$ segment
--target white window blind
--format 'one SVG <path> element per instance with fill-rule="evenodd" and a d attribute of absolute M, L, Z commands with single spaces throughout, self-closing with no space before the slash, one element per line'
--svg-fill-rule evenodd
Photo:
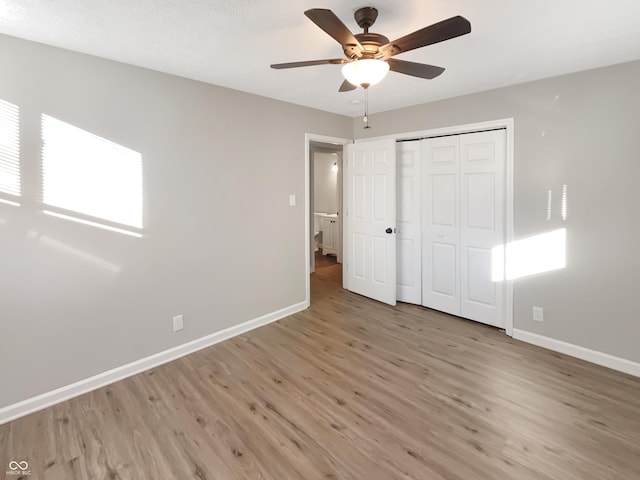
<path fill-rule="evenodd" d="M 143 196 L 142 157 L 139 153 L 47 115 L 42 115 L 43 150 L 42 155 L 43 201 L 46 205 L 63 209 L 68 216 L 77 213 L 137 229 L 143 229 Z"/>
<path fill-rule="evenodd" d="M 0 99 L 0 192 L 15 196 L 19 196 L 21 192 L 20 179 L 20 166 L 19 109 L 17 106 Z"/>

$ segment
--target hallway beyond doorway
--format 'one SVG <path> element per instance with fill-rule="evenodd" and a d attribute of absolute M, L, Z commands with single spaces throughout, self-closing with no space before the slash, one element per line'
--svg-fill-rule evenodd
<path fill-rule="evenodd" d="M 316 251 L 315 254 L 315 271 L 314 275 L 323 282 L 335 284 L 340 287 L 342 286 L 342 264 L 338 263 L 336 257 L 332 255 L 322 255 L 320 251 Z"/>

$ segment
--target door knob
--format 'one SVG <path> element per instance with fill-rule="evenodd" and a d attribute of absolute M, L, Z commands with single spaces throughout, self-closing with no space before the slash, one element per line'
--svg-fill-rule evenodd
<path fill-rule="evenodd" d="M 388 234 L 391 234 L 393 232 L 392 228 L 388 228 L 384 231 Z"/>

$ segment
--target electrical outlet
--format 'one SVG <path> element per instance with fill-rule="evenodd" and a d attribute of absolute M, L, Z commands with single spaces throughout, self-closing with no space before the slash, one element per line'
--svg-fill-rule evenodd
<path fill-rule="evenodd" d="M 532 312 L 533 320 L 535 321 L 542 322 L 544 321 L 543 312 L 543 308 L 534 306 L 532 308 Z"/>
<path fill-rule="evenodd" d="M 176 332 L 182 330 L 184 327 L 184 320 L 183 315 L 178 315 L 173 317 L 173 331 Z"/>

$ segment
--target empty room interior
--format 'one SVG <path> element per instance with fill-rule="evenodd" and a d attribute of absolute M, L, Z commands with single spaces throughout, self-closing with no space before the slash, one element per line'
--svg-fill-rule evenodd
<path fill-rule="evenodd" d="M 160 1 L 3 0 L 0 11 L 0 479 L 379 480 L 640 480 L 640 227 L 638 219 L 640 168 L 640 3 L 636 0 L 448 1 Z"/>

